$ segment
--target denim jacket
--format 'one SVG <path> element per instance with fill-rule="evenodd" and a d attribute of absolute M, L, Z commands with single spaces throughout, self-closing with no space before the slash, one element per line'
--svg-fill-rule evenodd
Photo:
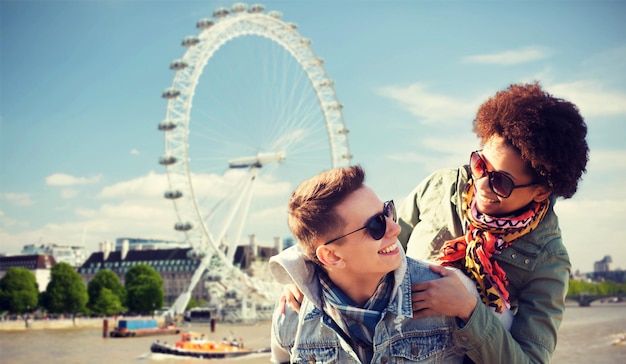
<path fill-rule="evenodd" d="M 551 207 L 536 229 L 517 240 L 494 258 L 507 274 L 511 308 L 515 315 L 509 332 L 498 323 L 483 304 L 479 304 L 464 327 L 453 334 L 455 343 L 467 351 L 467 355 L 476 363 L 549 363 L 556 345 L 557 331 L 562 321 L 564 309 L 564 299 L 567 292 L 571 266 L 567 251 L 562 241 L 557 217 L 552 208 L 556 200 L 552 199 Z M 407 256 L 422 259 L 433 259 L 437 254 L 443 242 L 463 235 L 461 196 L 467 185 L 468 174 L 466 166 L 458 169 L 443 170 L 436 172 L 417 186 L 405 199 L 398 209 L 398 223 L 403 227 L 399 239 L 406 249 Z"/>
<path fill-rule="evenodd" d="M 275 279 L 282 284 L 295 283 L 304 295 L 299 314 L 286 306 L 284 315 L 275 310 L 272 325 L 272 363 L 362 363 L 350 345 L 349 339 L 327 314 L 322 311 L 321 291 L 313 263 L 304 259 L 299 247 L 295 246 L 270 259 L 270 269 Z M 406 258 L 401 250 L 403 257 L 403 263 L 394 273 L 394 286 L 389 305 L 376 327 L 373 342 L 373 353 L 372 363 L 462 363 L 462 355 L 453 348 L 452 334 L 456 327 L 455 318 L 440 316 L 431 316 L 420 319 L 412 319 L 411 290 L 411 283 L 435 279 L 440 277 L 428 268 L 428 263 Z"/>

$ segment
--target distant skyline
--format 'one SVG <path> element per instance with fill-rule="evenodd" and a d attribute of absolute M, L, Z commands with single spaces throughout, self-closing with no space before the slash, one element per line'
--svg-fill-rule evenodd
<path fill-rule="evenodd" d="M 285 1 L 262 1 L 267 10 L 279 10 L 284 21 L 298 23 L 298 32 L 312 41 L 312 48 L 322 59 L 342 105 L 353 162 L 362 165 L 368 174 L 367 182 L 383 200 L 392 198 L 398 203 L 421 180 L 436 169 L 463 165 L 478 145 L 470 127 L 478 106 L 490 96 L 512 83 L 540 81 L 546 91 L 577 104 L 589 127 L 590 163 L 574 198 L 558 201 L 555 207 L 574 269 L 590 273 L 594 263 L 611 254 L 614 268 L 626 269 L 626 249 L 621 242 L 625 232 L 626 133 L 626 3 L 618 1 L 420 1 L 345 0 L 333 1 Z M 173 0 L 154 1 L 126 0 L 23 1 L 0 1 L 0 252 L 16 254 L 27 244 L 81 244 L 95 252 L 100 242 L 125 237 L 181 241 L 184 237 L 172 228 L 177 219 L 171 202 L 162 197 L 168 186 L 165 168 L 157 163 L 164 150 L 163 134 L 156 125 L 165 118 L 166 104 L 160 93 L 172 84 L 173 72 L 167 68 L 172 60 L 183 56 L 182 38 L 199 33 L 194 24 L 200 19 L 210 17 L 215 7 L 231 7 L 234 2 Z M 245 234 L 255 233 L 264 244 L 271 244 L 272 232 L 246 230 Z M 216 84 L 216 89 L 238 93 L 243 83 Z M 291 191 L 296 185 L 280 185 L 282 190 Z M 285 215 L 271 211 L 272 220 Z M 202 108 L 202 102 L 194 102 L 194 108 Z"/>

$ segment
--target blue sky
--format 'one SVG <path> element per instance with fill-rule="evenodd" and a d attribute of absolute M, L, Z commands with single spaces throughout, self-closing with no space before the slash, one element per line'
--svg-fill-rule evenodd
<path fill-rule="evenodd" d="M 342 106 L 353 162 L 365 166 L 369 183 L 383 200 L 392 198 L 398 201 L 433 170 L 464 164 L 478 144 L 470 129 L 477 107 L 491 95 L 513 83 L 539 81 L 548 92 L 576 103 L 589 126 L 588 140 L 591 151 L 588 172 L 573 199 L 560 201 L 555 205 L 575 270 L 591 271 L 594 261 L 611 254 L 615 267 L 626 268 L 626 249 L 623 244 L 626 197 L 623 187 L 626 177 L 626 42 L 625 3 L 618 1 L 265 1 L 266 10 L 280 10 L 284 21 L 297 23 L 299 34 L 312 40 L 312 49 L 322 59 Z M 159 95 L 172 84 L 173 72 L 167 68 L 172 60 L 183 57 L 185 50 L 179 43 L 186 36 L 200 33 L 194 26 L 199 19 L 209 17 L 216 7 L 233 5 L 223 1 L 5 1 L 0 2 L 0 251 L 11 254 L 32 243 L 84 244 L 90 250 L 96 250 L 99 242 L 124 236 L 181 240 L 183 236 L 172 228 L 176 215 L 171 202 L 162 197 L 168 186 L 164 167 L 156 163 L 164 151 L 163 133 L 155 126 L 165 118 L 167 103 Z M 213 84 L 216 90 L 238 94 L 246 84 L 234 79 Z M 239 63 L 257 62 L 256 56 L 237 57 Z M 296 187 L 293 181 L 279 187 L 289 191 Z M 272 235 L 256 232 L 263 243 Z M 202 102 L 194 100 L 194 108 L 202 109 Z M 286 219 L 279 213 L 269 219 Z M 228 55 L 221 60 L 229 65 Z"/>

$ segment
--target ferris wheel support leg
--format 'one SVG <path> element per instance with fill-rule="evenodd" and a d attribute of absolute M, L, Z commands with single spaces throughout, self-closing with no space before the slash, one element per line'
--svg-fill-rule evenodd
<path fill-rule="evenodd" d="M 236 203 L 231 209 L 229 213 L 228 217 L 223 226 L 217 241 L 221 242 L 225 235 L 227 230 L 231 225 L 233 220 L 236 213 L 239 209 L 245 196 L 250 195 L 251 187 L 255 180 L 258 173 L 258 169 L 253 167 L 251 175 L 244 187 L 244 191 L 240 195 Z M 237 242 L 240 237 L 236 237 L 235 241 L 229 247 L 226 258 L 227 260 L 226 264 L 232 265 L 236 247 Z"/>
<path fill-rule="evenodd" d="M 211 257 L 206 255 L 200 262 L 193 275 L 187 290 L 180 295 L 172 306 L 170 310 L 176 313 L 182 313 L 185 311 L 191 297 L 194 289 L 208 265 L 210 261 Z"/>
<path fill-rule="evenodd" d="M 241 238 L 242 230 L 243 232 L 244 222 L 246 221 L 249 210 L 250 202 L 251 204 L 252 194 L 257 175 L 258 173 L 258 169 L 254 167 L 251 180 L 247 190 L 245 194 L 246 201 L 245 201 L 242 214 L 241 214 L 234 240 L 230 242 L 227 260 L 232 264 L 237 245 Z"/>
<path fill-rule="evenodd" d="M 170 308 L 168 312 L 173 318 L 177 315 L 183 314 L 190 299 L 191 295 L 190 291 L 188 290 L 179 295 L 178 297 L 174 303 Z"/>

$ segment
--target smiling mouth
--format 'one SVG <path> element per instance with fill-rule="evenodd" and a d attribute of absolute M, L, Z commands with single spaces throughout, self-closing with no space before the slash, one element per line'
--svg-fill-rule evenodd
<path fill-rule="evenodd" d="M 397 251 L 398 247 L 398 246 L 397 242 L 393 244 L 388 246 L 385 248 L 378 251 L 379 254 L 388 254 Z"/>
<path fill-rule="evenodd" d="M 480 200 L 481 200 L 486 203 L 496 203 L 500 201 L 498 200 L 494 200 L 490 199 L 483 195 L 479 195 Z"/>

